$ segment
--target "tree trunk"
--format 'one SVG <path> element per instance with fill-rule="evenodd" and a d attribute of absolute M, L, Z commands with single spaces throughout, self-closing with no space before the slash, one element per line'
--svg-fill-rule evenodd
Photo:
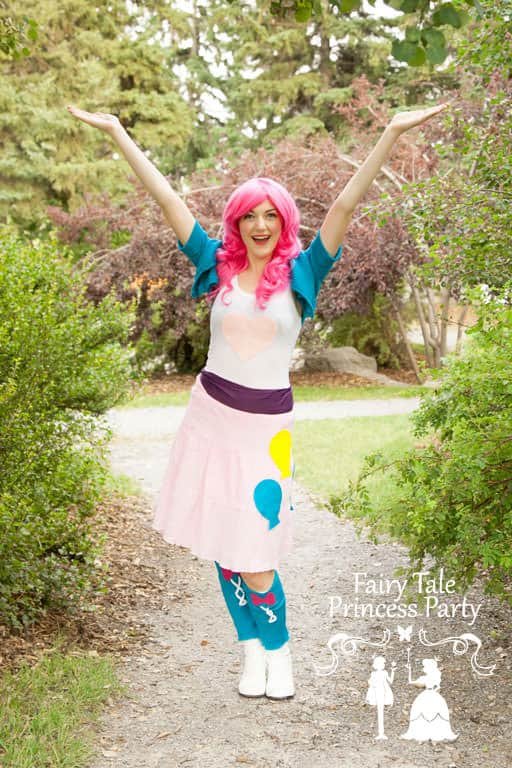
<path fill-rule="evenodd" d="M 422 384 L 423 382 L 415 356 L 411 345 L 407 335 L 407 331 L 399 309 L 398 303 L 394 296 L 391 299 L 394 311 L 398 324 L 401 335 L 405 345 L 408 357 L 418 383 Z"/>
<path fill-rule="evenodd" d="M 417 285 L 415 276 L 409 271 L 407 274 L 408 279 L 412 292 L 423 337 L 426 360 L 429 367 L 434 367 L 434 362 L 430 340 L 430 335 L 424 311 L 421 297 Z"/>
<path fill-rule="evenodd" d="M 449 285 L 448 287 L 442 289 L 441 296 L 441 311 L 440 324 L 441 328 L 440 339 L 440 358 L 444 357 L 447 353 L 447 334 L 449 321 L 450 291 Z"/>
<path fill-rule="evenodd" d="M 433 349 L 434 359 L 434 368 L 440 368 L 440 332 L 435 312 L 435 296 L 433 290 L 427 286 L 426 292 L 427 306 L 428 320 L 430 336 L 430 343 Z"/>
<path fill-rule="evenodd" d="M 463 329 L 465 324 L 464 323 L 468 310 L 468 306 L 464 306 L 461 310 L 457 320 L 457 335 L 455 349 L 455 353 L 459 356 L 461 352 L 462 342 Z"/>

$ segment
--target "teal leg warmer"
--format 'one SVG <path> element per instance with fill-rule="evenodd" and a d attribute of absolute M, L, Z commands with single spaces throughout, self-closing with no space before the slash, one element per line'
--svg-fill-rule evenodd
<path fill-rule="evenodd" d="M 258 631 L 261 642 L 266 650 L 277 650 L 289 640 L 289 635 L 286 625 L 286 599 L 277 569 L 274 573 L 274 580 L 269 590 L 263 593 L 256 592 L 248 587 L 246 582 L 242 580 L 252 616 Z"/>
<path fill-rule="evenodd" d="M 252 615 L 248 602 L 245 585 L 239 573 L 223 568 L 215 561 L 221 589 L 229 612 L 233 621 L 238 637 L 239 641 L 251 639 L 258 637 L 258 630 Z"/>

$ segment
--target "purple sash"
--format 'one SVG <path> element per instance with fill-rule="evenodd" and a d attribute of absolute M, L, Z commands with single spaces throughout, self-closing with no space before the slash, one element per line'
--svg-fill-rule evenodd
<path fill-rule="evenodd" d="M 291 386 L 283 389 L 263 389 L 249 388 L 221 377 L 209 371 L 203 369 L 200 373 L 200 381 L 207 393 L 216 400 L 232 408 L 252 413 L 271 414 L 287 413 L 293 409 L 293 398 Z"/>

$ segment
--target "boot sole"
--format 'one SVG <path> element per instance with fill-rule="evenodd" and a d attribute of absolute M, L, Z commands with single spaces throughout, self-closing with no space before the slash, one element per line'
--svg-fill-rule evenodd
<path fill-rule="evenodd" d="M 240 696 L 244 698 L 261 698 L 265 697 L 265 693 L 261 694 L 245 694 L 238 691 L 239 695 Z"/>
<path fill-rule="evenodd" d="M 294 698 L 296 694 L 292 694 L 285 696 L 280 697 L 270 696 L 266 694 L 265 695 L 266 697 L 271 700 L 276 701 L 288 700 Z"/>

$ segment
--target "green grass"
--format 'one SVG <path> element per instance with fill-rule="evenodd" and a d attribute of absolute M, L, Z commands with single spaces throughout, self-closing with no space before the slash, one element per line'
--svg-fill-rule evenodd
<path fill-rule="evenodd" d="M 130 408 L 160 407 L 171 406 L 187 406 L 190 395 L 190 390 L 173 393 L 153 394 L 140 394 L 129 400 L 127 400 L 115 408 L 120 410 Z"/>
<path fill-rule="evenodd" d="M 129 476 L 122 473 L 116 474 L 110 473 L 107 478 L 104 489 L 104 494 L 107 498 L 113 494 L 116 494 L 122 497 L 133 496 L 141 496 L 143 493 L 140 483 L 139 483 Z"/>
<path fill-rule="evenodd" d="M 332 400 L 383 399 L 406 398 L 416 397 L 425 392 L 425 388 L 420 386 L 409 386 L 405 387 L 397 386 L 380 386 L 379 385 L 364 387 L 340 387 L 334 388 L 302 386 L 293 387 L 294 396 L 294 400 L 299 401 Z"/>
<path fill-rule="evenodd" d="M 297 420 L 293 428 L 293 454 L 296 465 L 295 479 L 320 499 L 326 501 L 330 495 L 340 495 L 347 489 L 348 481 L 356 479 L 366 454 L 381 450 L 389 458 L 399 455 L 412 446 L 414 441 L 409 415 L 388 416 L 351 418 L 336 420 Z M 367 484 L 377 505 L 382 506 L 392 497 L 396 489 L 390 478 L 380 478 Z"/>
<path fill-rule="evenodd" d="M 425 388 L 418 386 L 375 386 L 363 387 L 338 387 L 334 388 L 315 386 L 293 386 L 294 401 L 338 400 L 373 399 L 388 399 L 400 397 L 408 398 L 417 396 L 425 392 Z M 140 394 L 116 407 L 121 409 L 126 408 L 159 407 L 172 406 L 186 406 L 189 400 L 190 390 L 180 392 L 159 394 Z"/>
<path fill-rule="evenodd" d="M 0 765 L 4 768 L 79 768 L 87 765 L 94 753 L 92 745 L 95 737 L 91 726 L 97 719 L 107 698 L 125 692 L 116 675 L 115 663 L 110 657 L 90 655 L 63 655 L 57 649 L 44 657 L 33 667 L 26 665 L 15 672 L 8 671 L 3 673 L 0 679 L 2 706 L 0 712 Z"/>

